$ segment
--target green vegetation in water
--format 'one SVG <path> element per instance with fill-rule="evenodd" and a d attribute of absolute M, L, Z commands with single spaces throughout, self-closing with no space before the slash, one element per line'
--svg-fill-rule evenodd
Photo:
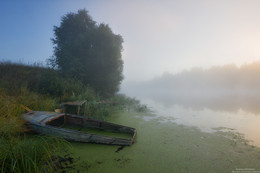
<path fill-rule="evenodd" d="M 195 128 L 178 125 L 174 123 L 162 123 L 162 118 L 153 119 L 149 121 L 143 120 L 143 116 L 150 116 L 149 113 L 141 113 L 125 112 L 110 117 L 109 121 L 133 127 L 137 129 L 137 135 L 134 144 L 129 147 L 120 148 L 119 146 L 113 146 L 92 144 L 72 143 L 73 149 L 73 153 L 75 153 L 75 157 L 79 157 L 83 160 L 88 163 L 88 167 L 81 171 L 96 172 L 128 172 L 130 173 L 135 172 L 139 173 L 148 172 L 159 173 L 178 172 L 182 173 L 191 172 L 212 172 L 212 173 L 236 171 L 237 168 L 251 168 L 260 172 L 260 149 L 251 145 L 242 137 L 236 133 L 228 132 L 204 133 Z"/>
<path fill-rule="evenodd" d="M 115 96 L 111 98 L 112 102 L 117 103 L 118 108 L 121 110 L 135 112 L 148 112 L 150 111 L 147 106 L 140 103 L 140 101 L 134 98 L 132 98 L 128 97 L 123 94 L 119 94 L 115 95 Z"/>

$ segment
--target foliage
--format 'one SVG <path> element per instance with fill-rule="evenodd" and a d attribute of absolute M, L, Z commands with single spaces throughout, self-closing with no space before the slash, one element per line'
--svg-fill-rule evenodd
<path fill-rule="evenodd" d="M 48 69 L 35 65 L 26 65 L 14 63 L 6 62 L 1 62 L 0 65 L 0 88 L 5 88 L 5 89 L 9 94 L 13 95 L 18 94 L 19 91 L 21 87 L 26 87 L 32 91 L 37 91 L 39 87 L 39 79 L 44 71 L 48 70 Z"/>
<path fill-rule="evenodd" d="M 48 94 L 54 96 L 54 97 L 61 96 L 63 93 L 62 83 L 64 79 L 63 79 L 59 76 L 58 72 L 52 69 L 35 65 L 27 65 L 11 63 L 6 62 L 2 62 L 1 64 L 0 62 L 0 88 L 5 88 L 8 92 L 8 93 L 12 95 L 19 94 L 19 92 L 20 88 L 24 88 L 25 87 L 29 89 L 31 91 L 37 92 L 43 94 Z"/>
<path fill-rule="evenodd" d="M 88 14 L 86 10 L 79 10 L 78 13 L 69 13 L 62 17 L 60 27 L 54 26 L 54 33 L 55 37 L 52 39 L 54 46 L 54 56 L 49 61 L 54 66 L 58 66 L 58 68 L 65 77 L 72 78 L 76 80 L 80 80 L 84 85 L 88 85 L 95 89 L 99 93 L 104 96 L 110 96 L 119 90 L 119 84 L 123 78 L 122 74 L 123 62 L 121 58 L 122 44 L 123 40 L 121 36 L 114 34 L 108 25 L 102 24 L 96 24 Z"/>
<path fill-rule="evenodd" d="M 96 95 L 95 91 L 91 88 L 82 84 L 81 82 L 70 78 L 63 78 L 58 71 L 49 68 L 33 65 L 13 64 L 15 63 L 2 62 L 0 65 L 0 88 L 4 88 L 7 95 L 20 95 L 21 88 L 25 88 L 30 91 L 34 91 L 32 92 L 37 93 L 48 96 L 47 95 L 53 98 L 62 97 L 66 100 L 70 99 L 70 98 L 74 99 L 80 95 L 86 95 L 86 93 L 91 93 L 92 96 L 88 96 L 87 99 L 94 99 L 92 95 Z"/>
<path fill-rule="evenodd" d="M 48 70 L 42 73 L 39 80 L 39 87 L 38 89 L 39 93 L 44 94 L 48 94 L 52 96 L 54 96 L 61 97 L 63 94 L 65 89 L 63 80 L 59 77 L 57 72 L 56 71 L 52 71 Z"/>

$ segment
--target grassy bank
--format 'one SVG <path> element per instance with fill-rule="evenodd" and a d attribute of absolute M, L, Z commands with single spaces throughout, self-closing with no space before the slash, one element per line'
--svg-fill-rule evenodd
<path fill-rule="evenodd" d="M 57 158 L 62 158 L 70 144 L 62 139 L 52 138 L 44 136 L 27 135 L 27 129 L 22 118 L 22 114 L 26 111 L 20 106 L 23 105 L 33 110 L 48 111 L 52 111 L 59 106 L 61 102 L 81 100 L 88 100 L 84 108 L 85 116 L 96 119 L 105 120 L 111 115 L 123 110 L 145 111 L 147 108 L 141 105 L 138 101 L 119 94 L 109 98 L 104 98 L 98 95 L 92 88 L 83 85 L 79 82 L 72 79 L 65 79 L 55 70 L 35 65 L 29 66 L 20 64 L 0 63 L 0 172 L 55 172 L 62 168 Z"/>

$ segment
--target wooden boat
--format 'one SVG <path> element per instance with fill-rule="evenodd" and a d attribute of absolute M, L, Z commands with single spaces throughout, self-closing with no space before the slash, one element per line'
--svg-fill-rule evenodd
<path fill-rule="evenodd" d="M 95 143 L 106 144 L 116 145 L 129 146 L 133 143 L 137 132 L 135 128 L 124 126 L 103 121 L 94 120 L 89 118 L 76 115 L 61 113 L 52 112 L 36 111 L 31 111 L 22 115 L 26 122 L 27 121 L 30 127 L 35 131 L 39 133 L 61 137 L 67 140 L 81 142 Z M 61 127 L 65 125 L 73 125 L 78 127 L 94 129 L 107 131 L 119 133 L 124 133 L 129 134 L 130 138 L 122 138 L 110 136 L 106 136 L 85 132 L 69 129 L 63 128 Z"/>

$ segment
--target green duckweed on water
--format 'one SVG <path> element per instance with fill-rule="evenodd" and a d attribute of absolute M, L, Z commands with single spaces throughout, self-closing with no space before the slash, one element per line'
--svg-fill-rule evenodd
<path fill-rule="evenodd" d="M 248 168 L 255 171 L 260 171 L 260 149 L 249 144 L 249 141 L 245 140 L 242 135 L 231 130 L 224 130 L 220 128 L 214 133 L 204 133 L 195 128 L 179 125 L 172 123 L 163 121 L 159 118 L 152 119 L 148 121 L 143 120 L 145 113 L 140 114 L 128 112 L 124 112 L 117 115 L 112 116 L 109 121 L 120 124 L 136 128 L 137 130 L 137 136 L 133 145 L 129 147 L 125 147 L 105 145 L 80 143 L 72 143 L 74 156 L 80 159 L 82 163 L 76 168 L 82 172 L 89 172 L 123 173 L 154 172 L 152 173 L 174 172 L 230 172 Z"/>

